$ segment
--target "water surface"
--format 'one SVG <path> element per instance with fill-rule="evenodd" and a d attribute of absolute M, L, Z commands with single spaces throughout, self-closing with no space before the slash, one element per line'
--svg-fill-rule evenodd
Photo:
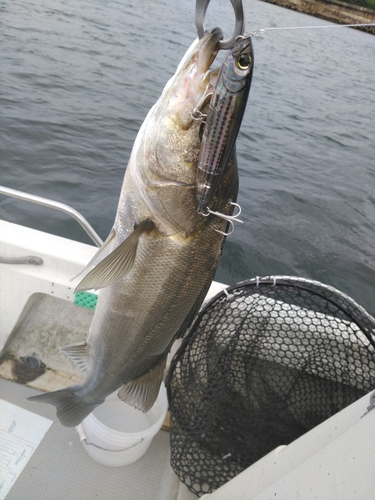
<path fill-rule="evenodd" d="M 228 238 L 216 278 L 229 284 L 259 275 L 280 274 L 312 278 L 334 286 L 351 296 L 371 313 L 375 315 L 375 240 L 374 231 L 375 213 L 374 174 L 375 152 L 375 36 L 348 28 L 335 29 L 275 30 L 254 38 L 255 67 L 250 98 L 237 145 L 240 174 L 240 202 L 244 223 Z M 0 12 L 0 135 L 0 184 L 67 203 L 82 212 L 104 240 L 113 223 L 123 176 L 135 137 L 144 118 L 195 36 L 194 15 L 195 0 L 127 0 L 122 2 L 113 0 L 14 0 L 1 3 Z M 8 220 L 86 242 L 90 242 L 76 222 L 59 213 L 0 196 L 0 216 Z M 271 27 L 326 25 L 330 23 L 256 0 L 244 0 L 248 31 Z M 228 37 L 231 31 L 232 10 L 229 1 L 211 1 L 206 26 L 219 25 Z"/>

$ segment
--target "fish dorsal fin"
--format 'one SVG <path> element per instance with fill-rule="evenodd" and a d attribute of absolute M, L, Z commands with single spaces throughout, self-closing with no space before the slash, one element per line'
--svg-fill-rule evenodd
<path fill-rule="evenodd" d="M 78 276 L 87 272 L 105 258 L 108 254 L 110 250 L 110 245 L 114 239 L 116 234 L 114 228 L 112 228 L 106 240 L 86 266 L 76 275 L 70 279 L 70 282 L 74 281 Z"/>
<path fill-rule="evenodd" d="M 131 381 L 124 385 L 119 389 L 118 396 L 120 399 L 141 411 L 145 412 L 149 411 L 155 402 L 158 396 L 161 383 L 163 379 L 163 375 L 167 359 L 166 355 L 156 366 L 141 376 Z"/>
<path fill-rule="evenodd" d="M 151 219 L 146 219 L 137 226 L 131 235 L 127 238 L 85 276 L 77 286 L 75 292 L 93 289 L 100 289 L 108 286 L 123 278 L 132 268 L 135 258 L 139 239 L 143 232 L 153 229 L 155 226 Z"/>
<path fill-rule="evenodd" d="M 58 349 L 69 357 L 80 371 L 85 375 L 87 375 L 89 370 L 87 343 L 88 342 L 83 342 L 75 344 L 62 347 Z"/>

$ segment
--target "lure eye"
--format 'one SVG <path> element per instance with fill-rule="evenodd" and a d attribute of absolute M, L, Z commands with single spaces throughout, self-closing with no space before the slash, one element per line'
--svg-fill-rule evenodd
<path fill-rule="evenodd" d="M 241 70 L 248 70 L 252 63 L 252 59 L 251 55 L 247 53 L 244 53 L 240 55 L 237 60 L 237 67 Z"/>

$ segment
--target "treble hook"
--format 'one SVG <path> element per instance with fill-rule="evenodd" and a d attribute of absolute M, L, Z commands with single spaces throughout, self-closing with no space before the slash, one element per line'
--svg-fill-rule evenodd
<path fill-rule="evenodd" d="M 230 0 L 234 10 L 235 16 L 235 28 L 233 34 L 231 38 L 224 40 L 219 41 L 219 48 L 225 50 L 231 48 L 234 44 L 238 36 L 242 36 L 244 32 L 245 24 L 244 12 L 242 2 L 242 0 Z M 200 39 L 203 37 L 205 30 L 204 22 L 206 13 L 210 0 L 196 0 L 196 4 L 195 19 L 198 35 Z"/>
<path fill-rule="evenodd" d="M 241 209 L 240 205 L 234 202 L 229 203 L 235 207 L 236 207 L 238 211 L 237 214 L 233 215 L 229 215 L 223 214 L 220 212 L 210 210 L 208 207 L 206 208 L 207 212 L 205 213 L 201 212 L 197 212 L 207 218 L 210 215 L 214 215 L 229 222 L 231 230 L 227 233 L 226 233 L 217 229 L 215 229 L 216 232 L 225 236 L 227 236 L 231 235 L 234 231 L 234 222 L 238 223 L 243 224 L 242 220 L 238 219 L 241 213 Z"/>

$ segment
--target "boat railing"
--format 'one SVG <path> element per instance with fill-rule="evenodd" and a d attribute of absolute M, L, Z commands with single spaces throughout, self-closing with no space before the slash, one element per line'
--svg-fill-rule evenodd
<path fill-rule="evenodd" d="M 42 197 L 3 186 L 0 186 L 0 194 L 8 196 L 44 206 L 64 212 L 73 218 L 78 222 L 95 244 L 99 247 L 103 244 L 102 240 L 90 224 L 83 215 L 73 208 L 66 204 Z"/>

